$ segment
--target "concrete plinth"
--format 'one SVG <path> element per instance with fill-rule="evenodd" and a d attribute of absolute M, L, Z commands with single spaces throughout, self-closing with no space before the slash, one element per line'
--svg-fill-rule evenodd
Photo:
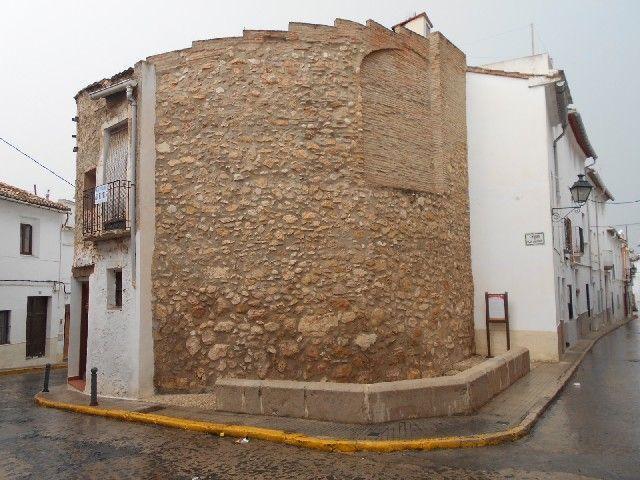
<path fill-rule="evenodd" d="M 304 418 L 336 422 L 365 424 L 472 413 L 529 372 L 529 351 L 525 348 L 516 348 L 453 376 L 364 384 L 321 382 L 305 382 L 276 380 L 217 379 L 215 389 L 217 410 L 227 412 Z"/>

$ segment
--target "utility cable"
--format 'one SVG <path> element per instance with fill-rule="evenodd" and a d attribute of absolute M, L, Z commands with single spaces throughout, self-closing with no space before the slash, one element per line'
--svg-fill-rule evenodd
<path fill-rule="evenodd" d="M 65 182 L 74 188 L 75 188 L 75 185 L 64 178 L 46 166 L 41 163 L 37 160 L 23 151 L 19 148 L 6 140 L 0 136 L 0 140 L 18 152 L 31 160 L 41 167 L 49 172 L 61 180 Z"/>

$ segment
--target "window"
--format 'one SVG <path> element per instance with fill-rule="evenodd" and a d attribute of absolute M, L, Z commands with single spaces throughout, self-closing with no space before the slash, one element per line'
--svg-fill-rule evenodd
<path fill-rule="evenodd" d="M 106 152 L 104 166 L 104 182 L 107 183 L 118 180 L 125 180 L 127 177 L 127 167 L 129 152 L 129 141 L 128 126 L 125 124 L 106 131 L 105 134 Z"/>
<path fill-rule="evenodd" d="M 108 308 L 115 309 L 121 309 L 122 305 L 122 295 L 123 291 L 122 278 L 122 269 L 109 269 L 107 272 L 108 286 L 107 290 L 108 298 Z"/>
<path fill-rule="evenodd" d="M 564 246 L 565 253 L 571 253 L 572 251 L 572 237 L 571 220 L 567 218 L 564 219 L 565 237 L 565 248 Z"/>
<path fill-rule="evenodd" d="M 580 253 L 584 253 L 584 245 L 585 245 L 584 241 L 584 237 L 583 228 L 582 227 L 578 227 L 579 245 L 579 251 Z"/>
<path fill-rule="evenodd" d="M 23 255 L 33 255 L 33 242 L 32 236 L 33 230 L 32 225 L 28 224 L 20 223 L 20 253 Z"/>
<path fill-rule="evenodd" d="M 591 307 L 590 290 L 590 286 L 587 282 L 587 284 L 585 284 L 586 297 L 587 309 L 588 315 L 590 318 L 591 314 Z"/>
<path fill-rule="evenodd" d="M 115 306 L 117 307 L 121 307 L 122 305 L 122 272 L 123 271 L 119 270 L 114 272 L 115 280 Z"/>
<path fill-rule="evenodd" d="M 0 311 L 0 344 L 9 344 L 10 342 L 9 332 L 10 330 L 9 315 L 10 311 L 4 310 L 6 311 Z"/>

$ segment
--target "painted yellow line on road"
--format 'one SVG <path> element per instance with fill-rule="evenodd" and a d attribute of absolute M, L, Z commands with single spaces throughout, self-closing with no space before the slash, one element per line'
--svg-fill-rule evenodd
<path fill-rule="evenodd" d="M 20 368 L 0 370 L 0 376 L 15 375 L 27 373 L 33 373 L 43 371 L 45 368 L 45 364 L 40 366 L 20 367 Z M 51 369 L 58 369 L 67 368 L 67 363 L 60 363 L 58 364 L 52 364 Z"/>
<path fill-rule="evenodd" d="M 533 409 L 518 425 L 503 431 L 463 436 L 392 440 L 363 440 L 316 437 L 299 433 L 287 432 L 275 429 L 192 420 L 149 413 L 144 413 L 115 409 L 108 409 L 55 401 L 46 398 L 39 392 L 34 399 L 39 406 L 131 422 L 156 425 L 185 430 L 240 438 L 244 437 L 281 443 L 301 447 L 326 451 L 345 452 L 367 451 L 382 453 L 406 450 L 427 450 L 484 447 L 517 440 L 528 434 L 536 422 L 551 402 L 558 394 L 581 363 L 583 359 L 598 340 L 636 317 L 634 316 L 603 331 L 601 335 L 591 341 L 590 345 L 584 350 L 578 359 L 563 375 L 552 396 L 542 398 L 543 402 Z"/>
<path fill-rule="evenodd" d="M 281 430 L 249 426 L 223 424 L 212 422 L 185 419 L 149 413 L 142 413 L 116 409 L 108 409 L 54 401 L 37 394 L 34 401 L 40 406 L 119 420 L 167 427 L 192 431 L 240 438 L 244 437 L 281 443 L 301 447 L 326 451 L 349 452 L 363 451 L 380 452 L 390 452 L 404 450 L 427 450 L 478 447 L 493 445 L 518 439 L 525 435 L 531 427 L 532 422 L 527 422 L 504 431 L 468 436 L 426 438 L 399 440 L 358 440 L 318 437 L 297 433 L 286 432 Z"/>

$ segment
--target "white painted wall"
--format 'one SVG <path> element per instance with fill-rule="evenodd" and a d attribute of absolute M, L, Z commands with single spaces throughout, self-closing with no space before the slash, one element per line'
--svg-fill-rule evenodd
<path fill-rule="evenodd" d="M 65 293 L 61 284 L 56 282 L 67 281 L 70 272 L 64 272 L 60 269 L 62 228 L 67 215 L 63 212 L 0 199 L 0 279 L 0 310 L 10 310 L 10 345 L 0 345 L 0 369 L 44 364 L 48 362 L 56 363 L 62 360 Z M 45 357 L 26 359 L 26 320 L 28 296 L 49 296 L 47 323 L 47 340 Z M 33 256 L 20 255 L 20 223 L 28 223 L 33 225 Z"/>
<path fill-rule="evenodd" d="M 526 79 L 476 73 L 467 73 L 467 110 L 472 256 L 474 278 L 476 346 L 479 353 L 486 353 L 484 292 L 509 291 L 512 344 L 529 348 L 534 360 L 556 360 L 565 347 L 573 345 L 587 330 L 597 330 L 601 324 L 624 316 L 624 271 L 622 259 L 622 241 L 619 235 L 607 233 L 606 205 L 604 192 L 594 188 L 590 202 L 575 210 L 563 208 L 574 205 L 569 188 L 585 170 L 585 156 L 568 124 L 564 134 L 558 113 L 554 83 L 541 86 L 540 77 Z M 549 57 L 545 54 L 488 65 L 487 68 L 543 75 L 554 75 Z M 545 232 L 545 246 L 524 246 L 525 232 Z M 504 349 L 504 330 L 494 326 L 498 333 L 492 336 L 492 349 L 497 353 Z M 566 250 L 564 216 L 570 220 L 573 239 L 571 248 Z M 613 270 L 605 272 L 603 258 L 608 250 L 616 263 Z M 578 228 L 582 228 L 585 244 L 584 252 L 579 254 Z M 586 284 L 590 290 L 591 317 L 588 313 Z M 568 306 L 570 297 L 573 301 L 573 316 Z M 554 139 L 558 139 L 555 158 L 553 146 Z M 552 215 L 552 208 L 558 208 L 556 216 Z"/>
<path fill-rule="evenodd" d="M 557 359 L 556 315 L 554 284 L 552 230 L 550 215 L 551 188 L 549 183 L 546 104 L 544 87 L 529 88 L 529 80 L 471 73 L 467 73 L 467 113 L 472 266 L 474 281 L 474 316 L 477 350 L 482 353 L 486 352 L 484 292 L 508 292 L 512 337 L 512 345 L 521 345 L 530 348 L 533 359 Z M 525 235 L 529 232 L 544 232 L 545 245 L 525 246 Z M 504 335 L 499 326 L 494 326 L 496 333 L 492 346 L 495 352 L 503 351 Z"/>
<path fill-rule="evenodd" d="M 484 68 L 499 70 L 510 72 L 516 72 L 540 75 L 547 75 L 552 68 L 552 62 L 548 53 L 541 54 L 524 57 L 483 65 Z"/>
<path fill-rule="evenodd" d="M 117 241 L 98 242 L 99 258 L 95 264 L 94 271 L 89 278 L 89 314 L 87 348 L 87 379 L 91 368 L 98 368 L 99 394 L 108 396 L 129 397 L 137 396 L 138 389 L 136 380 L 138 351 L 137 346 L 139 338 L 135 307 L 135 294 L 131 286 L 131 267 L 128 249 L 128 239 Z M 107 298 L 108 286 L 107 269 L 122 269 L 123 277 L 122 308 L 109 307 Z M 87 381 L 85 392 L 89 394 L 90 382 Z"/>
<path fill-rule="evenodd" d="M 420 16 L 402 25 L 406 28 L 420 35 L 425 37 L 429 34 L 431 29 L 427 20 L 424 16 Z"/>

